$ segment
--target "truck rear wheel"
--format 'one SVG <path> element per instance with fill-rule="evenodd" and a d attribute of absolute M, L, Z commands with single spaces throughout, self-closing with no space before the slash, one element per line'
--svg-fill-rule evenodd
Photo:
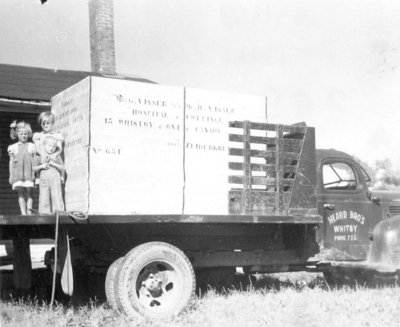
<path fill-rule="evenodd" d="M 118 310 L 119 308 L 117 304 L 115 290 L 115 285 L 116 281 L 117 273 L 121 266 L 123 260 L 123 256 L 113 262 L 110 266 L 107 271 L 105 282 L 105 290 L 107 301 L 114 310 Z"/>
<path fill-rule="evenodd" d="M 149 242 L 136 247 L 126 255 L 117 274 L 116 289 L 117 303 L 120 303 L 122 310 L 129 316 L 134 316 L 138 313 L 151 318 L 160 319 L 177 315 L 187 307 L 192 301 L 195 295 L 195 277 L 193 268 L 189 260 L 185 254 L 177 248 L 167 243 L 159 242 Z"/>

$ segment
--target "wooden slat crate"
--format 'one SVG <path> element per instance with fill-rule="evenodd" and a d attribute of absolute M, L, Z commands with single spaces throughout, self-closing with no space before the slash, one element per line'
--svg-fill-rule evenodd
<path fill-rule="evenodd" d="M 229 195 L 229 213 L 234 214 L 288 215 L 311 214 L 316 214 L 316 193 L 315 144 L 314 129 L 303 125 L 285 125 L 257 123 L 246 121 L 230 121 L 231 132 L 229 136 L 230 144 L 229 152 L 231 159 L 229 166 L 232 172 L 228 179 L 232 186 Z"/>

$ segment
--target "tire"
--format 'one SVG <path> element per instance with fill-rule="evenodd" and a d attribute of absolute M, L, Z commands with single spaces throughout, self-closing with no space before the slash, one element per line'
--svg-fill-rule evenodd
<path fill-rule="evenodd" d="M 130 317 L 134 317 L 138 313 L 144 316 L 154 319 L 163 319 L 172 317 L 177 315 L 190 305 L 194 298 L 196 285 L 194 271 L 190 262 L 186 255 L 179 249 L 167 243 L 159 242 L 149 242 L 136 247 L 126 255 L 117 274 L 116 287 L 117 305 L 120 304 L 122 311 Z"/>
<path fill-rule="evenodd" d="M 107 301 L 114 310 L 119 310 L 116 299 L 115 287 L 117 274 L 118 270 L 119 270 L 123 260 L 123 256 L 113 262 L 110 266 L 107 271 L 105 282 L 105 290 Z"/>

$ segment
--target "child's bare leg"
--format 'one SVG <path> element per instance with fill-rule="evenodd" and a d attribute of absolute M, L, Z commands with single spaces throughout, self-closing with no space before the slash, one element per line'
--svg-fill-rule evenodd
<path fill-rule="evenodd" d="M 28 215 L 32 215 L 33 213 L 32 209 L 33 203 L 32 193 L 32 189 L 33 188 L 30 187 L 26 188 L 27 202 L 26 206 L 27 208 L 27 213 Z"/>
<path fill-rule="evenodd" d="M 24 188 L 20 187 L 17 188 L 18 194 L 18 201 L 21 213 L 21 215 L 25 215 L 27 214 L 26 207 L 25 192 Z"/>

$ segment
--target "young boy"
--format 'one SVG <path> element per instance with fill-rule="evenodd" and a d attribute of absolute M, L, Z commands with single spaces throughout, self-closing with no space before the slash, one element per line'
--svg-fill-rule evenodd
<path fill-rule="evenodd" d="M 64 211 L 64 204 L 62 196 L 61 181 L 61 177 L 65 170 L 63 161 L 58 153 L 55 157 L 54 155 L 57 150 L 57 140 L 52 136 L 45 136 L 42 141 L 42 149 L 44 153 L 44 156 L 37 157 L 36 165 L 32 168 L 35 172 L 39 172 L 40 181 L 39 188 L 39 214 L 51 214 L 57 211 Z"/>

